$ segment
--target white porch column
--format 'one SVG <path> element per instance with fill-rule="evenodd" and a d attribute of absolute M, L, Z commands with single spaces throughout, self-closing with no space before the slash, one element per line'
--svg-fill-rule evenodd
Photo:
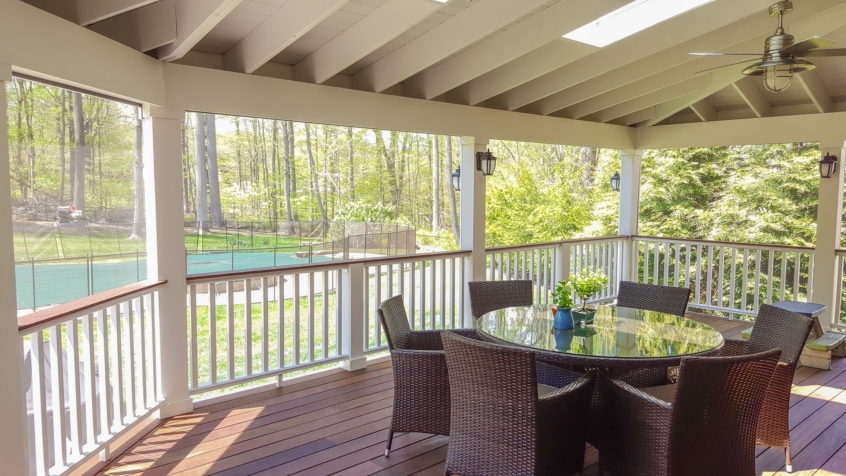
<path fill-rule="evenodd" d="M 485 177 L 480 171 L 476 170 L 476 152 L 486 152 L 488 145 L 488 139 L 475 137 L 461 137 L 460 218 L 460 244 L 462 250 L 469 250 L 473 253 L 466 262 L 463 288 L 464 296 L 463 323 L 464 327 L 473 327 L 473 321 L 470 303 L 469 291 L 466 282 L 484 280 L 486 260 L 485 249 L 485 214 L 486 186 Z"/>
<path fill-rule="evenodd" d="M 839 297 L 837 293 L 839 288 L 840 272 L 837 266 L 838 261 L 835 257 L 835 250 L 840 247 L 840 232 L 841 228 L 844 176 L 843 164 L 846 153 L 846 143 L 839 141 L 831 140 L 820 142 L 820 158 L 829 153 L 838 157 L 838 170 L 832 178 L 820 179 L 813 284 L 812 282 L 812 302 L 824 304 L 828 307 L 820 317 L 820 322 L 825 329 L 829 329 L 834 319 L 839 318 Z"/>
<path fill-rule="evenodd" d="M 342 311 L 342 352 L 349 357 L 340 364 L 345 369 L 350 371 L 365 368 L 368 364 L 364 352 L 365 341 L 364 334 L 364 327 L 367 321 L 367 317 L 364 312 L 364 284 L 368 278 L 366 267 L 361 263 L 353 263 L 341 272 L 341 294 L 344 305 Z"/>
<path fill-rule="evenodd" d="M 161 386 L 165 402 L 158 414 L 163 418 L 191 411 L 193 407 L 188 391 L 188 369 L 186 299 L 186 279 L 184 233 L 184 215 L 182 193 L 181 129 L 184 111 L 171 111 L 152 106 L 145 107 L 143 152 L 144 160 L 144 183 L 148 258 L 147 269 L 149 279 L 168 280 L 167 285 L 160 291 L 158 304 L 161 374 Z"/>
<path fill-rule="evenodd" d="M 621 155 L 621 175 L 619 197 L 619 217 L 618 234 L 628 236 L 638 235 L 639 199 L 642 150 L 622 150 Z M 636 281 L 635 251 L 633 238 L 624 242 L 623 249 L 621 279 L 631 281 Z"/>
<path fill-rule="evenodd" d="M 0 63 L 0 87 L 3 91 L 0 95 L 0 191 L 0 243 L 5 243 L 0 248 L 0 296 L 0 373 L 3 377 L 3 385 L 0 385 L 0 428 L 7 430 L 0 433 L 0 459 L 3 463 L 3 474 L 29 475 L 26 446 L 26 416 L 25 393 L 22 377 L 23 354 L 17 327 L 16 295 L 12 216 L 11 211 L 9 150 L 8 143 L 7 104 L 4 84 L 12 80 L 11 65 Z"/>

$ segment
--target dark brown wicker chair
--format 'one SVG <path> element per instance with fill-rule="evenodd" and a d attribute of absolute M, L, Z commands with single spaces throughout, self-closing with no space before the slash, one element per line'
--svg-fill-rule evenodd
<path fill-rule="evenodd" d="M 533 284 L 531 280 L 511 280 L 509 281 L 474 281 L 468 282 L 469 293 L 472 313 L 475 319 L 480 318 L 483 314 L 508 307 L 529 305 L 533 305 Z"/>
<path fill-rule="evenodd" d="M 604 471 L 629 476 L 647 475 L 696 476 L 703 475 L 750 476 L 755 474 L 755 437 L 758 418 L 763 401 L 760 397 L 768 385 L 780 355 L 779 349 L 755 354 L 723 357 L 690 357 L 682 360 L 678 385 L 671 396 L 672 404 L 621 381 L 603 377 L 600 382 L 603 399 L 603 444 L 600 450 L 600 466 Z"/>
<path fill-rule="evenodd" d="M 689 288 L 684 288 L 638 283 L 627 281 L 621 281 L 618 293 L 617 306 L 649 310 L 681 316 L 685 315 L 691 291 Z"/>
<path fill-rule="evenodd" d="M 780 361 L 764 394 L 764 401 L 759 420 L 757 434 L 757 445 L 784 447 L 786 471 L 792 471 L 789 428 L 789 402 L 793 377 L 801 354 L 814 323 L 814 319 L 773 306 L 765 304 L 760 307 L 749 341 L 735 340 L 726 340 L 720 355 L 740 355 L 772 349 L 782 350 Z"/>
<path fill-rule="evenodd" d="M 588 423 L 588 410 L 593 387 L 593 373 L 588 374 L 567 385 L 540 396 L 539 383 L 557 384 L 544 378 L 538 370 L 543 364 L 536 362 L 534 353 L 527 350 L 478 341 L 446 333 L 443 338 L 451 389 L 451 432 L 446 464 L 446 473 L 468 476 L 567 475 L 582 471 L 585 446 L 585 433 Z M 546 366 L 547 370 L 558 373 L 560 382 L 568 380 L 571 372 Z"/>
<path fill-rule="evenodd" d="M 411 331 L 402 296 L 398 295 L 382 302 L 378 311 L 379 317 L 387 338 L 391 355 L 394 378 L 394 402 L 392 419 L 385 454 L 389 455 L 394 432 L 416 432 L 449 435 L 449 384 L 444 353 L 442 349 L 441 336 L 444 331 L 437 330 Z M 453 332 L 472 338 L 481 338 L 474 329 L 458 329 Z"/>

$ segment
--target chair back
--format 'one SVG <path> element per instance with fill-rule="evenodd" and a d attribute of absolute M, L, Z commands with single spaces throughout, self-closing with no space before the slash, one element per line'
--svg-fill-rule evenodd
<path fill-rule="evenodd" d="M 734 474 L 739 475 L 755 475 L 755 446 L 758 417 L 761 410 L 764 394 L 779 358 L 780 351 L 775 349 L 755 354 L 726 357 L 690 357 L 682 360 L 670 428 L 668 459 L 668 474 L 675 475 Z"/>
<path fill-rule="evenodd" d="M 767 304 L 763 304 L 760 308 L 749 339 L 750 346 L 756 351 L 760 351 L 772 349 L 782 349 L 781 361 L 796 366 L 814 323 L 814 319 L 809 317 Z"/>
<path fill-rule="evenodd" d="M 533 304 L 532 280 L 511 280 L 507 281 L 474 281 L 468 282 L 472 316 L 477 319 L 487 312 L 514 306 L 527 306 Z"/>
<path fill-rule="evenodd" d="M 685 315 L 687 306 L 691 292 L 690 288 L 684 288 L 638 283 L 627 281 L 620 281 L 617 302 L 617 306 L 656 311 L 681 316 Z"/>
<path fill-rule="evenodd" d="M 465 338 L 446 331 L 442 336 L 450 385 L 451 406 L 450 437 L 447 460 L 447 471 L 456 474 L 534 474 L 536 441 L 534 427 L 536 418 L 537 380 L 534 354 L 530 351 Z"/>
<path fill-rule="evenodd" d="M 411 336 L 411 330 L 405 309 L 402 295 L 397 295 L 382 302 L 378 310 L 379 319 L 385 332 L 390 350 L 408 348 Z"/>

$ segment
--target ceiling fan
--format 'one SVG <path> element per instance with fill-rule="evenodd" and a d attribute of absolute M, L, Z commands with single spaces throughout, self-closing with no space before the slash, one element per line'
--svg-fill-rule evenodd
<path fill-rule="evenodd" d="M 778 26 L 774 34 L 765 39 L 765 53 L 688 53 L 692 55 L 711 56 L 759 56 L 761 60 L 743 69 L 741 73 L 751 76 L 763 76 L 763 83 L 766 89 L 775 93 L 779 93 L 789 88 L 794 73 L 798 73 L 812 69 L 816 67 L 812 62 L 798 58 L 809 57 L 836 56 L 846 56 L 846 48 L 824 48 L 836 45 L 835 41 L 816 36 L 794 43 L 794 37 L 783 30 L 783 16 L 793 10 L 793 3 L 789 0 L 784 0 L 771 5 L 769 9 L 769 15 L 778 18 Z M 755 61 L 751 59 L 731 64 L 708 69 L 704 71 Z"/>

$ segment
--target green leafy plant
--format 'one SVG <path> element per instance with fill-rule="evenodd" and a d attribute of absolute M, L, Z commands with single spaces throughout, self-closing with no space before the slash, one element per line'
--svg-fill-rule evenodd
<path fill-rule="evenodd" d="M 574 291 L 581 301 L 582 305 L 581 310 L 586 310 L 586 304 L 587 300 L 594 296 L 606 286 L 608 282 L 608 277 L 602 271 L 591 268 L 586 268 L 582 273 L 572 276 L 568 284 Z"/>
<path fill-rule="evenodd" d="M 573 307 L 572 292 L 573 290 L 570 284 L 565 280 L 563 280 L 557 283 L 552 295 L 556 307 L 560 309 L 570 309 Z"/>

